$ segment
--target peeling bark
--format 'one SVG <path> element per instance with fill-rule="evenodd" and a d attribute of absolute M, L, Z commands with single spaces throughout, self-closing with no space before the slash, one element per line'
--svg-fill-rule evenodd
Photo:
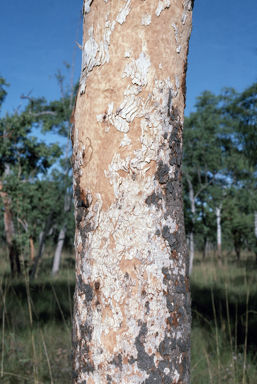
<path fill-rule="evenodd" d="M 73 116 L 75 123 L 72 134 L 76 231 L 75 237 L 77 282 L 74 297 L 73 342 L 73 383 L 87 384 L 110 383 L 189 383 L 191 302 L 189 283 L 189 271 L 184 230 L 181 163 L 185 92 L 185 81 L 188 45 L 191 29 L 192 1 L 178 2 L 160 1 L 159 5 L 153 0 L 139 2 L 135 0 L 113 2 L 94 0 L 93 4 L 86 1 L 84 9 L 90 5 L 90 11 L 84 19 L 83 59 L 80 89 Z M 174 32 L 173 22 L 177 29 L 177 41 Z M 178 41 L 181 48 L 177 50 Z"/>

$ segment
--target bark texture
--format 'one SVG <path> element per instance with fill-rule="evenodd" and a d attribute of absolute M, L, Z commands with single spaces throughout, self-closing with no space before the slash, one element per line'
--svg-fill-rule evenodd
<path fill-rule="evenodd" d="M 76 220 L 76 270 L 77 282 L 74 297 L 73 340 L 73 383 L 89 384 L 126 383 L 190 383 L 190 338 L 191 304 L 184 227 L 181 171 L 183 126 L 188 43 L 191 31 L 192 1 L 154 1 L 124 0 L 111 1 L 93 0 L 84 2 L 84 26 L 82 71 L 79 91 L 73 116 L 75 126 L 72 133 L 74 182 L 74 197 Z"/>

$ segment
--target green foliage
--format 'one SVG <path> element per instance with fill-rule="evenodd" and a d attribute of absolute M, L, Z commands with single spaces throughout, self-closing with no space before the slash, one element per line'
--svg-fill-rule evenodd
<path fill-rule="evenodd" d="M 242 150 L 247 158 L 252 164 L 257 165 L 257 83 L 255 83 L 245 90 L 245 91 L 238 95 L 234 94 L 232 98 L 231 96 L 229 101 L 230 101 L 227 105 L 227 112 L 236 122 L 236 128 L 238 140 L 242 146 Z"/>
<path fill-rule="evenodd" d="M 191 277 L 192 303 L 192 313 L 193 319 L 191 343 L 192 344 L 191 365 L 192 384 L 226 384 L 232 378 L 232 383 L 241 384 L 244 374 L 247 379 L 246 383 L 255 384 L 257 372 L 256 355 L 257 278 L 253 254 L 242 254 L 242 268 L 238 268 L 234 262 L 234 257 L 228 254 L 223 269 L 218 268 L 215 255 L 210 253 L 203 264 L 200 254 L 196 254 L 196 264 Z M 13 280 L 6 278 L 6 264 L 2 249 L 0 249 L 0 304 L 3 305 L 3 295 L 5 295 L 5 324 L 3 328 L 3 310 L 0 314 L 1 333 L 0 338 L 0 344 L 3 348 L 3 382 L 12 384 L 33 381 L 35 377 L 41 383 L 51 383 L 51 375 L 55 384 L 70 383 L 71 379 L 71 362 L 69 358 L 71 347 L 72 300 L 75 287 L 74 255 L 64 251 L 61 269 L 57 278 L 51 279 L 50 274 L 53 257 L 53 250 L 49 247 L 46 252 L 44 273 L 41 273 L 38 279 L 26 286 L 24 278 Z M 246 315 L 247 293 L 249 290 L 248 322 L 246 322 Z M 245 333 L 248 329 L 247 346 L 245 350 Z M 30 320 L 30 310 L 27 302 L 31 303 L 32 326 Z M 212 295 L 216 313 L 213 312 Z M 230 338 L 229 325 L 231 332 Z"/>
<path fill-rule="evenodd" d="M 7 92 L 5 88 L 6 87 L 9 85 L 4 78 L 0 75 L 0 110 L 1 112 L 1 108 L 2 104 L 4 101 L 7 94 Z"/>
<path fill-rule="evenodd" d="M 185 119 L 183 168 L 184 178 L 184 205 L 186 232 L 195 232 L 198 249 L 202 248 L 207 239 L 215 244 L 216 239 L 216 225 L 215 208 L 221 206 L 221 219 L 223 243 L 226 247 L 231 248 L 235 247 L 240 258 L 240 250 L 245 247 L 256 251 L 257 240 L 254 234 L 254 213 L 257 209 L 257 196 L 256 189 L 257 185 L 256 170 L 257 137 L 256 132 L 257 111 L 256 106 L 257 99 L 256 95 L 257 85 L 253 85 L 239 95 L 233 88 L 225 88 L 220 96 L 216 96 L 208 91 L 203 92 L 197 99 L 195 112 L 191 113 L 189 117 Z M 193 219 L 190 192 L 190 183 L 194 192 L 196 211 Z"/>
<path fill-rule="evenodd" d="M 70 174 L 70 166 L 68 156 L 68 145 L 66 145 L 64 158 L 62 149 L 58 143 L 48 144 L 43 140 L 38 139 L 37 131 L 41 133 L 53 132 L 66 137 L 69 141 L 69 118 L 73 101 L 72 95 L 67 93 L 59 100 L 49 103 L 43 98 L 35 99 L 29 96 L 21 96 L 29 102 L 22 112 L 11 114 L 7 114 L 0 119 L 0 180 L 3 192 L 7 193 L 11 203 L 11 210 L 16 236 L 13 240 L 17 245 L 24 257 L 28 257 L 28 251 L 25 255 L 23 251 L 28 248 L 29 240 L 37 241 L 40 232 L 44 229 L 49 214 L 53 211 L 51 219 L 51 229 L 52 239 L 58 239 L 58 232 L 66 220 L 68 228 L 69 243 L 72 243 L 74 234 L 74 220 L 73 213 L 69 210 L 64 211 L 65 199 L 71 195 L 72 180 Z M 7 83 L 1 77 L 0 88 L 1 101 L 7 94 L 4 87 Z M 2 198 L 0 207 L 3 207 Z"/>

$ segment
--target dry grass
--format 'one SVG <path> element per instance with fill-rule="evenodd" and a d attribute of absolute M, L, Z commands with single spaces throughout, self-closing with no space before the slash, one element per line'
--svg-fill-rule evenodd
<path fill-rule="evenodd" d="M 72 300 L 75 283 L 74 255 L 64 251 L 60 273 L 56 278 L 51 278 L 51 269 L 53 258 L 53 251 L 49 248 L 45 253 L 35 282 L 31 283 L 24 278 L 10 279 L 8 259 L 5 250 L 0 251 L 0 264 L 1 344 L 1 383 L 31 383 L 58 384 L 71 382 L 71 364 L 69 360 L 71 341 Z M 227 254 L 222 268 L 218 268 L 214 254 L 209 255 L 203 263 L 200 254 L 196 254 L 195 263 L 191 280 L 193 317 L 192 338 L 192 384 L 221 384 L 225 383 L 242 384 L 257 384 L 257 356 L 256 352 L 257 338 L 256 322 L 257 318 L 257 276 L 254 264 L 254 256 L 244 253 L 239 267 L 234 261 L 235 256 Z"/>

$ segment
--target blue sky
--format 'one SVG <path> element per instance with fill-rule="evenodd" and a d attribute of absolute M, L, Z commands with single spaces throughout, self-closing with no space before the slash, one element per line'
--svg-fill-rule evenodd
<path fill-rule="evenodd" d="M 82 0 L 0 0 L 0 73 L 11 84 L 8 90 L 8 96 L 3 106 L 2 113 L 6 111 L 12 112 L 20 103 L 20 94 L 27 94 L 32 90 L 33 97 L 44 96 L 49 100 L 54 100 L 61 95 L 54 75 L 60 68 L 65 75 L 67 72 L 63 64 L 64 61 L 71 63 L 75 44 L 77 27 L 79 23 Z M 257 0 L 196 0 L 193 15 L 193 29 L 190 42 L 188 62 L 187 89 L 187 101 L 186 114 L 193 110 L 195 98 L 206 89 L 218 94 L 224 86 L 233 87 L 240 92 L 257 80 Z M 76 81 L 79 77 L 81 60 L 81 51 L 77 48 L 74 76 Z M 82 35 L 82 26 L 80 23 L 78 42 L 81 43 Z"/>

